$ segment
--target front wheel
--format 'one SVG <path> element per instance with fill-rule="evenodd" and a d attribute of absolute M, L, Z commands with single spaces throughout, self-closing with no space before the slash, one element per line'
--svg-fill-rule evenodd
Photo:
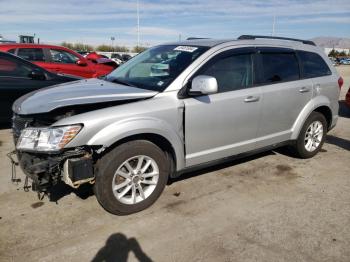
<path fill-rule="evenodd" d="M 137 212 L 147 208 L 155 202 L 162 192 L 167 182 L 168 176 L 170 172 L 170 163 L 165 153 L 157 146 L 149 141 L 142 140 L 138 140 L 125 143 L 112 150 L 97 162 L 96 169 L 95 195 L 100 204 L 109 212 L 118 215 L 125 215 Z"/>
<path fill-rule="evenodd" d="M 310 158 L 317 154 L 321 148 L 325 140 L 326 135 L 327 131 L 327 122 L 324 116 L 320 113 L 316 112 L 312 112 L 308 118 L 305 122 L 301 130 L 297 140 L 294 146 L 294 150 L 297 155 L 301 158 Z"/>

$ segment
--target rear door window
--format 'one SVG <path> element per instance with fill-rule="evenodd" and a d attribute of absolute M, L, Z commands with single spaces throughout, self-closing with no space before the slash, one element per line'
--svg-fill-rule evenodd
<path fill-rule="evenodd" d="M 265 84 L 279 82 L 293 81 L 299 79 L 300 72 L 297 58 L 294 52 L 266 52 L 262 51 L 260 55 L 261 59 L 261 66 L 262 68 L 260 76 L 260 83 Z"/>
<path fill-rule="evenodd" d="M 17 55 L 26 60 L 31 61 L 45 61 L 44 53 L 42 48 L 19 48 L 18 51 Z"/>
<path fill-rule="evenodd" d="M 303 74 L 302 75 L 303 78 L 310 78 L 331 75 L 331 71 L 326 63 L 322 58 L 321 56 L 317 54 L 312 52 L 302 51 L 298 51 L 298 55 L 301 62 L 302 70 Z"/>

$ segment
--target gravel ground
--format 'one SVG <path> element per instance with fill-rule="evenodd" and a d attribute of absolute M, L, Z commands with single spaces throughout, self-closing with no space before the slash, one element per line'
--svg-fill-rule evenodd
<path fill-rule="evenodd" d="M 281 150 L 273 151 L 185 175 L 167 187 L 159 200 L 150 208 L 140 213 L 123 217 L 113 216 L 102 209 L 88 188 L 83 188 L 79 191 L 73 191 L 66 187 L 59 188 L 51 202 L 46 198 L 39 200 L 34 192 L 26 193 L 23 189 L 24 176 L 18 168 L 18 176 L 23 182 L 17 185 L 10 183 L 10 165 L 5 154 L 13 149 L 10 130 L 6 129 L 0 131 L 0 261 L 218 261 L 350 261 L 350 112 L 341 101 L 340 118 L 337 127 L 329 133 L 322 151 L 314 158 L 307 160 L 294 159 Z M 337 67 L 346 82 L 339 100 L 343 100 L 350 83 L 350 66 Z"/>

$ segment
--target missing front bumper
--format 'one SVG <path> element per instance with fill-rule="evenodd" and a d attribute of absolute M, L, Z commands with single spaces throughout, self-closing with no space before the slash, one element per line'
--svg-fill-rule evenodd
<path fill-rule="evenodd" d="M 67 151 L 62 153 L 53 155 L 23 152 L 18 151 L 17 155 L 21 169 L 24 171 L 25 175 L 33 181 L 32 188 L 34 191 L 43 192 L 47 192 L 52 187 L 61 181 L 74 188 L 78 188 L 81 184 L 89 182 L 93 184 L 94 180 L 93 161 L 92 154 L 87 150 L 79 149 Z"/>

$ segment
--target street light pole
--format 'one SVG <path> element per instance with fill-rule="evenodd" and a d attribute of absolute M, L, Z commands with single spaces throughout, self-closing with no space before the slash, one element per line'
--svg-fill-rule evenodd
<path fill-rule="evenodd" d="M 276 35 L 275 34 L 275 24 L 276 16 L 274 12 L 273 18 L 272 31 L 272 36 Z"/>

